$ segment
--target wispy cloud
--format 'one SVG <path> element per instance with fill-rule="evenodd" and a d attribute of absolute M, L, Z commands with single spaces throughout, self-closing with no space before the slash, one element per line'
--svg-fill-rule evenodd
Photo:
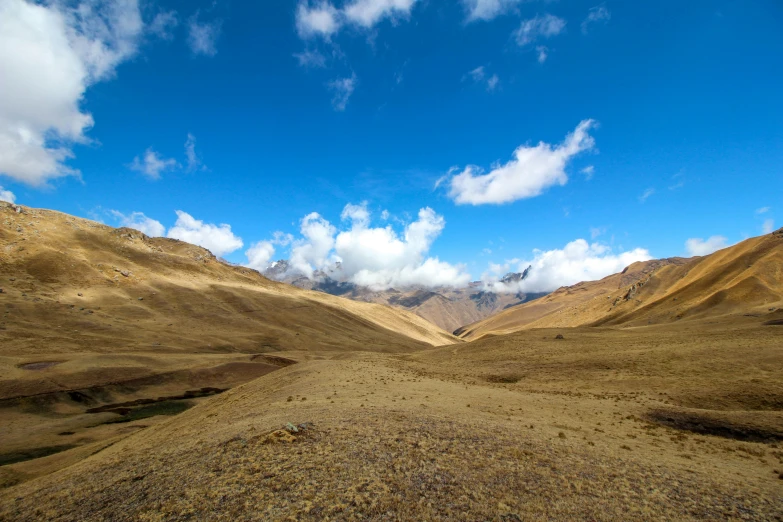
<path fill-rule="evenodd" d="M 581 30 L 584 35 L 588 34 L 591 25 L 599 23 L 607 24 L 611 17 L 611 13 L 604 5 L 600 5 L 591 8 L 588 12 L 587 16 L 581 24 Z"/>
<path fill-rule="evenodd" d="M 188 20 L 188 43 L 194 55 L 198 55 L 213 56 L 217 54 L 217 50 L 216 43 L 221 31 L 222 23 L 221 19 L 210 22 L 203 22 L 199 21 L 199 13 L 197 12 Z"/>
<path fill-rule="evenodd" d="M 646 189 L 643 193 L 638 199 L 640 203 L 645 203 L 649 197 L 651 197 L 656 192 L 655 188 L 650 188 Z"/>
<path fill-rule="evenodd" d="M 483 85 L 488 92 L 492 92 L 497 89 L 500 83 L 500 80 L 497 74 L 488 75 L 485 66 L 479 66 L 465 74 L 462 79 L 463 81 L 470 80 L 474 83 Z"/>
<path fill-rule="evenodd" d="M 151 148 L 148 148 L 143 155 L 135 157 L 129 167 L 132 170 L 142 173 L 152 179 L 160 179 L 161 173 L 172 170 L 178 167 L 178 163 L 175 159 L 163 157 Z"/>
<path fill-rule="evenodd" d="M 585 167 L 580 171 L 580 172 L 585 175 L 585 179 L 589 181 L 593 178 L 595 170 L 595 168 L 593 165 L 589 165 Z"/>
<path fill-rule="evenodd" d="M 521 21 L 520 27 L 514 33 L 516 41 L 519 46 L 526 46 L 540 39 L 548 39 L 561 33 L 565 30 L 566 24 L 566 20 L 547 13 L 542 15 L 538 15 L 533 18 Z"/>
<path fill-rule="evenodd" d="M 307 68 L 322 68 L 326 66 L 326 58 L 320 51 L 306 50 L 304 51 L 293 55 L 297 60 L 300 66 Z"/>
<path fill-rule="evenodd" d="M 349 100 L 355 89 L 357 81 L 356 75 L 354 74 L 350 77 L 336 79 L 328 83 L 328 88 L 333 92 L 332 105 L 336 111 L 341 112 L 345 110 Z"/>
<path fill-rule="evenodd" d="M 762 231 L 764 234 L 768 234 L 774 231 L 775 229 L 774 219 L 766 219 L 762 225 Z"/>
<path fill-rule="evenodd" d="M 756 209 L 755 213 L 758 215 L 760 215 L 768 213 L 771 209 L 770 207 L 766 206 L 764 207 L 763 207 Z"/>

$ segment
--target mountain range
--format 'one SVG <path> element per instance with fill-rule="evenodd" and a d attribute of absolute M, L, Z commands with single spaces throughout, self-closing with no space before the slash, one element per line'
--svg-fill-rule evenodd
<path fill-rule="evenodd" d="M 278 260 L 262 273 L 271 279 L 290 284 L 299 288 L 317 291 L 358 301 L 382 304 L 410 311 L 443 329 L 452 332 L 464 325 L 479 321 L 496 313 L 544 296 L 547 293 L 500 293 L 489 290 L 483 282 L 475 281 L 462 288 L 442 287 L 429 288 L 415 286 L 399 289 L 376 290 L 349 282 L 340 281 L 333 277 L 334 273 L 339 271 L 339 263 L 330 271 L 319 270 L 314 273 L 312 278 L 307 277 L 296 271 L 287 260 Z M 528 274 L 529 268 L 523 272 L 506 274 L 500 281 L 504 283 L 516 283 L 524 279 Z"/>

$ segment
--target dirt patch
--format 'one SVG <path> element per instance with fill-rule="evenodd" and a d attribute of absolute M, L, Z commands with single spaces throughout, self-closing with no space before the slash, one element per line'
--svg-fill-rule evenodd
<path fill-rule="evenodd" d="M 489 375 L 485 377 L 486 381 L 491 383 L 510 384 L 516 383 L 522 380 L 523 376 L 518 374 L 499 374 L 495 375 Z"/>
<path fill-rule="evenodd" d="M 736 440 L 752 442 L 771 442 L 783 440 L 783 427 L 768 422 L 758 421 L 754 422 L 744 419 L 734 419 L 714 413 L 682 412 L 677 412 L 665 410 L 654 410 L 647 414 L 647 420 L 676 429 L 704 435 L 711 435 Z"/>
<path fill-rule="evenodd" d="M 62 363 L 64 361 L 42 361 L 36 362 L 21 364 L 17 366 L 21 369 L 30 370 L 43 370 L 57 365 Z"/>

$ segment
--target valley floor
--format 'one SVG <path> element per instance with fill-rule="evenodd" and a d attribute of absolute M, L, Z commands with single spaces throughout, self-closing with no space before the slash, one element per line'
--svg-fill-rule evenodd
<path fill-rule="evenodd" d="M 401 355 L 352 352 L 347 354 L 279 353 L 298 362 L 201 402 L 187 411 L 117 440 L 88 458 L 59 471 L 0 491 L 1 520 L 727 520 L 783 520 L 783 392 L 783 329 L 739 321 L 736 325 L 708 324 L 662 328 L 537 330 Z M 300 427 L 296 433 L 277 432 L 289 422 Z"/>

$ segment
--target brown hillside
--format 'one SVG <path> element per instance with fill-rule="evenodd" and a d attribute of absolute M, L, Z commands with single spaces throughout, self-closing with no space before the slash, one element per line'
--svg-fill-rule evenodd
<path fill-rule="evenodd" d="M 463 328 L 457 334 L 466 339 L 475 339 L 487 334 L 509 333 L 523 329 L 593 325 L 612 325 L 635 326 L 671 322 L 679 320 L 766 313 L 783 305 L 783 231 L 749 239 L 707 256 L 689 259 L 675 258 L 632 264 L 622 272 L 594 282 L 585 282 L 561 289 L 543 298 L 524 304 Z"/>

